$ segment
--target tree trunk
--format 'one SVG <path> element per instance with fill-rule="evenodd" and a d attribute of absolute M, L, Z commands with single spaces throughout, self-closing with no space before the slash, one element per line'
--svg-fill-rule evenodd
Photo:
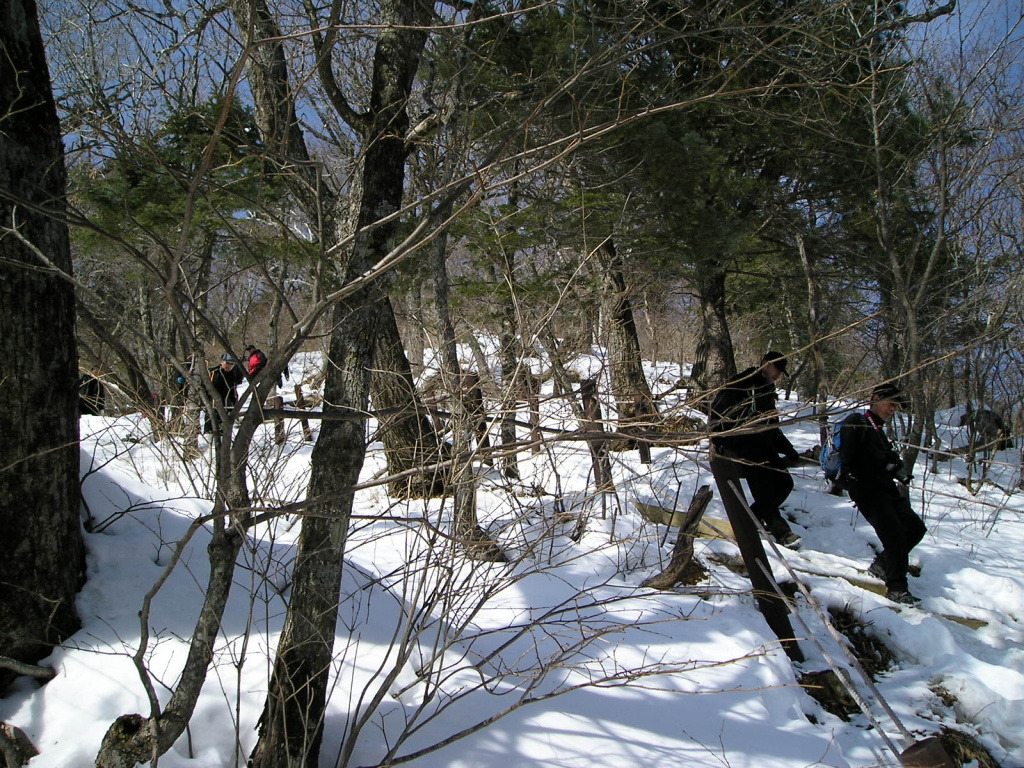
<path fill-rule="evenodd" d="M 500 340 L 501 356 L 501 396 L 499 423 L 500 443 L 505 454 L 500 458 L 501 472 L 507 479 L 520 480 L 520 475 L 516 445 L 518 438 L 515 421 L 518 414 L 516 406 L 519 401 L 519 395 L 521 376 L 517 375 L 520 363 L 517 341 L 514 334 L 510 333 L 503 321 Z"/>
<path fill-rule="evenodd" d="M 431 244 L 432 263 L 434 274 L 435 302 L 439 335 L 440 377 L 450 405 L 452 444 L 451 450 L 453 457 L 468 455 L 474 432 L 474 418 L 468 405 L 464 377 L 457 354 L 456 331 L 450 315 L 449 294 L 449 279 L 447 267 L 447 232 L 440 232 Z M 504 556 L 479 525 L 476 504 L 477 477 L 470 462 L 459 465 L 453 463 L 448 474 L 447 486 L 453 490 L 455 528 L 454 535 L 463 545 L 469 557 L 497 562 L 504 561 Z M 448 200 L 437 213 L 437 218 L 443 220 L 449 218 L 453 203 Z"/>
<path fill-rule="evenodd" d="M 438 438 L 414 383 L 410 365 L 404 350 L 391 302 L 384 298 L 375 348 L 375 359 L 371 381 L 373 408 L 385 414 L 379 418 L 381 439 L 384 446 L 389 474 L 394 474 L 436 463 L 442 459 Z M 424 498 L 440 495 L 444 492 L 444 480 L 437 469 L 428 473 L 408 477 L 391 484 L 390 491 L 395 497 Z"/>
<path fill-rule="evenodd" d="M 260 419 L 249 417 L 234 436 L 228 422 L 216 455 L 218 499 L 216 503 L 221 515 L 212 523 L 212 538 L 206 549 L 210 567 L 203 602 L 190 639 L 188 653 L 179 679 L 165 707 L 160 710 L 153 680 L 146 665 L 149 652 L 149 605 L 159 589 L 159 583 L 147 596 L 140 613 L 140 641 L 133 659 L 151 702 L 151 715 L 130 714 L 119 716 L 104 735 L 95 763 L 95 768 L 132 768 L 138 763 L 150 763 L 170 749 L 188 726 L 204 685 L 233 581 L 238 554 L 245 539 L 245 528 L 249 518 L 250 500 L 245 478 L 249 446 Z"/>
<path fill-rule="evenodd" d="M 807 327 L 812 362 L 811 375 L 811 385 L 805 399 L 813 400 L 815 412 L 819 421 L 819 444 L 824 446 L 827 432 L 827 406 L 825 394 L 823 390 L 824 370 L 824 361 L 819 341 L 820 333 L 820 288 L 803 236 L 798 234 L 796 241 L 807 284 Z"/>
<path fill-rule="evenodd" d="M 692 376 L 704 389 L 720 386 L 736 374 L 735 357 L 727 320 L 726 303 L 726 274 L 723 266 L 716 264 L 706 266 L 695 280 L 700 302 L 700 316 L 701 324 Z"/>
<path fill-rule="evenodd" d="M 424 365 L 424 355 L 428 342 L 426 335 L 426 321 L 424 310 L 423 281 L 417 281 L 414 285 L 410 286 L 407 292 L 400 296 L 392 295 L 392 300 L 396 305 L 396 317 L 399 321 L 399 326 L 403 333 L 403 345 L 414 376 L 422 372 Z"/>
<path fill-rule="evenodd" d="M 276 654 L 269 690 L 259 725 L 259 737 L 250 759 L 253 768 L 316 768 L 322 737 L 327 688 L 331 672 L 344 550 L 356 484 L 365 454 L 364 421 L 323 421 L 313 453 L 310 497 L 318 501 L 304 518 L 298 544 L 290 604 Z M 324 394 L 324 412 L 365 411 L 369 405 L 370 370 L 377 327 L 383 310 L 381 302 L 370 302 L 362 291 L 357 304 L 340 304 L 334 314 L 335 327 L 328 354 L 329 364 Z"/>
<path fill-rule="evenodd" d="M 581 381 L 579 390 L 582 403 L 581 416 L 579 423 L 579 430 L 597 435 L 605 430 L 598 396 L 598 388 L 596 379 L 591 378 Z M 608 451 L 607 441 L 599 438 L 592 438 L 587 441 L 591 453 L 595 493 L 615 493 Z"/>
<path fill-rule="evenodd" d="M 434 301 L 439 340 L 438 345 L 442 382 L 450 395 L 454 393 L 460 371 L 460 366 L 457 355 L 456 332 L 450 313 L 450 282 L 447 267 L 447 236 L 445 232 L 440 232 L 429 245 L 430 262 L 433 269 Z M 449 202 L 447 210 L 440 211 L 446 217 L 450 214 L 451 206 Z"/>
<path fill-rule="evenodd" d="M 365 421 L 324 421 L 312 455 L 310 493 L 316 504 L 302 524 L 291 598 L 252 759 L 253 768 L 315 768 L 318 763 L 328 683 L 330 678 L 344 548 L 357 479 L 365 457 Z M 357 184 L 353 190 L 355 237 L 342 285 L 367 272 L 387 254 L 398 222 L 368 228 L 400 207 L 404 188 L 405 136 L 408 125 L 407 103 L 430 21 L 430 6 L 420 0 L 391 0 L 381 3 L 369 107 L 361 126 L 364 143 Z M 370 376 L 377 336 L 386 309 L 378 283 L 367 284 L 335 307 L 324 391 L 324 411 L 365 412 L 369 408 Z M 234 6 L 244 28 L 254 27 L 256 40 L 278 40 L 261 46 L 275 55 L 269 67 L 255 67 L 266 83 L 260 90 L 252 77 L 250 83 L 264 113 L 283 110 L 273 98 L 288 94 L 286 70 L 276 28 L 262 0 L 238 0 Z M 349 234 L 341 222 L 323 235 L 328 249 Z M 285 121 L 293 119 L 294 107 L 288 98 Z"/>
<path fill-rule="evenodd" d="M 521 372 L 522 358 L 521 343 L 515 308 L 515 297 L 510 293 L 500 308 L 500 347 L 501 381 L 500 425 L 499 429 L 501 445 L 507 453 L 500 459 L 502 472 L 506 478 L 520 480 L 520 473 L 515 445 L 517 441 L 517 432 L 515 421 L 518 414 L 516 406 L 524 379 L 523 373 L 530 374 L 529 368 Z M 515 284 L 515 253 L 504 253 L 501 278 L 512 289 Z M 513 197 L 513 204 L 518 203 L 517 199 Z"/>
<path fill-rule="evenodd" d="M 639 426 L 650 428 L 659 421 L 659 415 L 648 383 L 643 371 L 640 345 L 628 287 L 612 239 L 608 238 L 601 247 L 604 287 L 603 299 L 607 328 L 607 344 L 611 370 L 612 387 L 617 404 L 620 431 L 627 432 Z"/>
<path fill-rule="evenodd" d="M 0 335 L 6 346 L 0 384 L 3 405 L 0 412 L 0 520 L 3 542 L 0 552 L 0 654 L 30 664 L 49 654 L 55 645 L 79 628 L 74 600 L 84 575 L 84 547 L 79 520 L 78 365 L 75 338 L 75 295 L 70 281 L 71 259 L 67 227 L 62 223 L 66 178 L 59 123 L 56 114 L 34 0 L 11 0 L 0 5 L 0 176 Z M 0 670 L 0 691 L 14 678 L 10 670 Z"/>
<path fill-rule="evenodd" d="M 719 496 L 735 535 L 736 541 L 749 576 L 753 593 L 760 611 L 792 661 L 796 662 L 805 661 L 789 620 L 787 603 L 775 591 L 770 576 L 763 570 L 770 567 L 758 529 L 741 489 L 740 464 L 737 460 L 712 451 L 710 466 L 719 492 Z"/>

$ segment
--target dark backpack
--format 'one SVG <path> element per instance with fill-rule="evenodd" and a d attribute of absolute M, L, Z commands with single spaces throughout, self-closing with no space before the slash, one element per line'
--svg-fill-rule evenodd
<path fill-rule="evenodd" d="M 838 480 L 842 470 L 840 450 L 841 438 L 841 429 L 848 416 L 829 425 L 826 430 L 826 436 L 819 454 L 819 461 L 825 478 L 833 482 Z"/>

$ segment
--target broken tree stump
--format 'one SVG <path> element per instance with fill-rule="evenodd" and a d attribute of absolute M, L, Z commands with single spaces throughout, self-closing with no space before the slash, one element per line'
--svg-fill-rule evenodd
<path fill-rule="evenodd" d="M 641 586 L 657 589 L 669 589 L 680 583 L 692 584 L 704 578 L 706 571 L 702 565 L 694 559 L 694 540 L 697 536 L 700 523 L 704 513 L 713 496 L 709 485 L 702 485 L 695 493 L 680 527 L 669 564 L 661 573 L 644 581 Z"/>

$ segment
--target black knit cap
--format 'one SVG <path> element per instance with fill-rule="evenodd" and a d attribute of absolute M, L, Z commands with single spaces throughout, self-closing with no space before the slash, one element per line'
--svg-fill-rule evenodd
<path fill-rule="evenodd" d="M 786 374 L 787 360 L 785 356 L 781 353 L 770 349 L 763 357 L 761 363 L 763 365 L 771 362 L 782 374 Z"/>
<path fill-rule="evenodd" d="M 878 385 L 872 390 L 871 401 L 891 400 L 900 407 L 905 408 L 909 405 L 909 401 L 902 389 L 890 382 L 886 382 Z"/>

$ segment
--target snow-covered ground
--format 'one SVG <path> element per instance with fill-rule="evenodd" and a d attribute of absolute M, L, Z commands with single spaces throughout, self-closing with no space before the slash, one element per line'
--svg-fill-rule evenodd
<path fill-rule="evenodd" d="M 650 465 L 642 465 L 636 452 L 611 454 L 616 493 L 594 496 L 589 451 L 583 443 L 553 442 L 518 458 L 523 482 L 510 485 L 493 467 L 479 466 L 478 511 L 481 523 L 510 558 L 504 565 L 465 560 L 450 539 L 450 502 L 394 502 L 379 485 L 359 492 L 348 552 L 321 766 L 376 766 L 390 755 L 418 768 L 600 768 L 873 766 L 897 764 L 883 738 L 860 712 L 845 721 L 827 712 L 796 683 L 802 673 L 826 668 L 826 656 L 849 665 L 811 606 L 798 596 L 799 616 L 813 635 L 800 643 L 809 660 L 795 667 L 781 651 L 749 594 L 749 581 L 723 564 L 738 554 L 728 539 L 699 539 L 696 550 L 710 577 L 698 586 L 658 593 L 638 586 L 666 566 L 676 534 L 638 514 L 635 503 L 685 508 L 698 486 L 712 484 L 705 445 L 654 448 Z M 963 458 L 939 463 L 934 473 L 919 461 L 911 497 L 930 529 L 911 559 L 922 567 L 910 589 L 924 600 L 920 609 L 898 607 L 864 586 L 862 570 L 871 559 L 876 537 L 845 498 L 831 496 L 816 464 L 799 467 L 786 509 L 804 541 L 800 551 L 780 550 L 819 604 L 851 611 L 896 659 L 876 681 L 878 691 L 915 739 L 951 726 L 976 736 L 1003 766 L 1024 766 L 1024 494 L 1018 493 L 1020 447 L 997 454 L 987 483 L 971 491 L 957 480 L 967 475 Z M 139 609 L 194 519 L 209 509 L 209 472 L 202 459 L 187 466 L 151 439 L 146 422 L 136 417 L 82 417 L 83 494 L 95 526 L 88 535 L 88 581 L 79 598 L 84 627 L 46 661 L 59 675 L 43 687 L 21 678 L 0 702 L 0 718 L 23 729 L 41 751 L 31 768 L 91 767 L 103 734 L 118 714 L 150 711 L 132 656 L 139 644 Z M 252 747 L 283 615 L 299 521 L 284 516 L 254 531 L 243 553 L 210 676 L 188 733 L 159 763 L 165 768 L 241 766 Z M 192 537 L 152 603 L 145 665 L 163 701 L 176 682 L 206 580 L 205 530 Z M 293 423 L 285 446 L 274 445 L 272 424 L 258 432 L 250 472 L 257 503 L 275 505 L 303 497 L 312 447 Z M 800 451 L 818 444 L 818 431 L 797 400 L 782 403 L 788 435 Z M 904 735 L 869 693 L 865 693 L 890 742 L 905 747 Z M 553 401 L 543 409 L 545 426 L 575 428 L 566 408 Z M 945 445 L 964 443 L 956 412 L 942 414 Z M 680 373 L 668 365 L 649 368 L 656 391 L 665 391 Z M 369 481 L 384 467 L 379 450 L 372 450 L 362 476 Z M 769 552 L 775 575 L 788 579 L 783 562 Z M 706 515 L 725 519 L 716 493 Z M 595 371 L 596 358 L 580 361 L 585 374 Z M 677 402 L 671 394 L 659 403 L 667 411 Z M 968 627 L 944 616 L 975 618 Z"/>

